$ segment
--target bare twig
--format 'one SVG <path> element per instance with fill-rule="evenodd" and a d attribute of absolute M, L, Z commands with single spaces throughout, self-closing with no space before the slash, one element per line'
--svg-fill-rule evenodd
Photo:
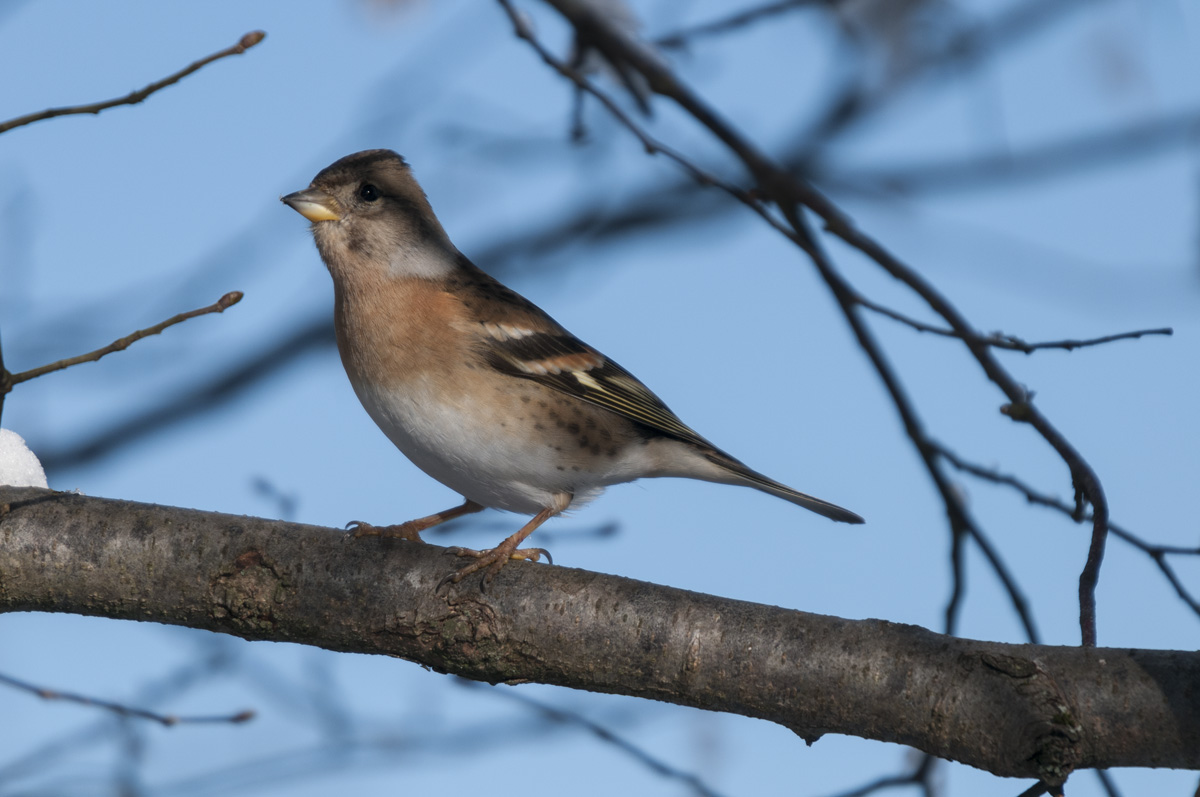
<path fill-rule="evenodd" d="M 712 21 L 688 27 L 654 39 L 653 44 L 659 48 L 674 49 L 686 47 L 691 41 L 702 37 L 722 34 L 767 18 L 805 6 L 822 5 L 830 5 L 837 0 L 776 0 L 756 7 L 752 7 Z"/>
<path fill-rule="evenodd" d="M 892 276 L 909 286 L 961 336 L 968 349 L 989 379 L 1001 389 L 1011 402 L 1002 409 L 1012 420 L 1030 424 L 1067 464 L 1076 493 L 1076 515 L 1082 516 L 1087 502 L 1092 506 L 1093 534 L 1086 563 L 1081 573 L 1079 588 L 1081 639 L 1084 646 L 1094 646 L 1096 642 L 1095 619 L 1095 590 L 1102 561 L 1108 521 L 1108 505 L 1098 476 L 1087 461 L 1066 438 L 1033 404 L 1031 395 L 996 359 L 990 347 L 978 342 L 980 336 L 962 315 L 931 283 L 869 236 L 859 230 L 840 210 L 811 187 L 803 200 L 826 222 L 826 229 L 873 260 Z"/>
<path fill-rule="evenodd" d="M 1062 349 L 1070 352 L 1075 349 L 1099 345 L 1121 340 L 1136 339 L 1150 335 L 1173 336 L 1173 328 L 1166 327 L 1140 330 L 1081 340 L 1072 339 L 1048 342 L 1029 343 L 1018 337 L 997 332 L 990 335 L 974 337 L 973 342 L 994 348 L 1019 351 L 1028 354 L 1038 350 L 1049 349 Z M 860 296 L 858 300 L 864 307 L 908 326 L 918 331 L 961 340 L 967 339 L 963 333 L 928 324 L 905 315 L 886 306 Z"/>
<path fill-rule="evenodd" d="M 123 350 L 140 339 L 160 333 L 169 327 L 198 316 L 213 313 L 220 313 L 237 303 L 244 297 L 241 291 L 233 291 L 224 295 L 212 305 L 178 314 L 156 325 L 137 331 L 117 340 L 106 346 L 88 353 L 64 359 L 9 376 L 0 385 L 0 395 L 9 392 L 16 384 L 82 363 L 96 361 L 111 353 Z"/>
<path fill-rule="evenodd" d="M 1028 602 L 1019 586 L 990 540 L 968 511 L 960 493 L 945 475 L 929 445 L 930 441 L 915 407 L 880 347 L 862 319 L 856 305 L 858 296 L 837 270 L 828 256 L 812 236 L 801 236 L 808 244 L 801 243 L 832 291 L 861 346 L 875 367 L 899 412 L 906 431 L 919 453 L 946 507 L 952 539 L 967 534 L 974 540 L 1002 583 L 1030 641 L 1036 642 L 1040 639 Z M 961 550 L 954 550 L 961 542 L 955 539 L 952 543 L 952 569 L 954 577 L 954 591 L 946 612 L 947 624 L 953 623 L 965 581 L 964 569 L 955 567 L 954 557 L 961 556 Z M 783 211 L 790 223 L 799 229 L 803 227 L 803 220 L 795 206 L 784 206 Z"/>
<path fill-rule="evenodd" d="M 1074 505 L 1035 490 L 1017 478 L 967 461 L 940 443 L 931 441 L 930 445 L 937 453 L 957 469 L 987 481 L 1011 487 L 1022 494 L 1029 503 L 1052 508 L 1080 522 L 1093 519 L 1090 515 L 1076 516 L 1076 509 Z M 1196 614 L 1200 617 L 1200 603 L 1184 586 L 1166 559 L 1169 555 L 1200 556 L 1200 547 L 1168 546 L 1149 543 L 1122 526 L 1109 522 L 1109 530 L 1114 536 L 1146 553 L 1155 563 L 1181 599 Z"/>
<path fill-rule="evenodd" d="M 177 82 L 214 61 L 233 55 L 239 55 L 262 41 L 266 34 L 261 31 L 253 31 L 242 36 L 238 43 L 199 60 L 171 75 L 120 98 L 83 105 L 53 108 L 19 117 L 0 123 L 0 134 L 12 129 L 40 121 L 66 115 L 87 114 L 97 114 L 104 110 L 117 106 L 137 104 L 158 91 Z"/>
<path fill-rule="evenodd" d="M 679 781 L 689 788 L 692 792 L 703 797 L 720 797 L 720 794 L 707 785 L 697 775 L 677 768 L 653 756 L 647 751 L 603 726 L 575 712 L 555 707 L 510 688 L 498 686 L 490 686 L 459 677 L 455 682 L 462 686 L 474 689 L 486 689 L 490 694 L 502 696 L 534 710 L 551 722 L 576 726 L 590 733 L 598 739 L 630 757 L 660 776 Z"/>
<path fill-rule="evenodd" d="M 157 713 L 79 694 L 39 687 L 0 672 L 0 683 L 47 700 L 61 700 L 87 706 L 97 707 L 122 716 L 150 720 L 167 727 L 183 724 L 211 724 L 215 723 L 236 724 L 245 722 L 254 718 L 255 712 L 251 710 L 244 710 L 231 715 L 181 716 Z"/>

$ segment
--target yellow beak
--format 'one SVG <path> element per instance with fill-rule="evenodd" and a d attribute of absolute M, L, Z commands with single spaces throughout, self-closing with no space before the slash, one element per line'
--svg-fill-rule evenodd
<path fill-rule="evenodd" d="M 335 221 L 341 218 L 336 200 L 325 192 L 319 189 L 310 188 L 281 197 L 281 201 L 288 205 L 311 222 L 328 221 Z"/>

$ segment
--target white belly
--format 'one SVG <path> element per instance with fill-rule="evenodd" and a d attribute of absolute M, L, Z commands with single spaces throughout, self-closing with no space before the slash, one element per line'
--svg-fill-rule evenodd
<path fill-rule="evenodd" d="M 643 453 L 636 449 L 599 463 L 601 467 L 571 468 L 542 434 L 522 434 L 528 425 L 469 402 L 465 396 L 460 403 L 433 400 L 432 393 L 409 381 L 403 391 L 355 384 L 355 391 L 370 416 L 394 444 L 421 470 L 465 497 L 484 506 L 530 515 L 559 503 L 563 494 L 572 495 L 570 508 L 577 508 L 598 496 L 607 485 L 629 481 L 649 472 Z"/>

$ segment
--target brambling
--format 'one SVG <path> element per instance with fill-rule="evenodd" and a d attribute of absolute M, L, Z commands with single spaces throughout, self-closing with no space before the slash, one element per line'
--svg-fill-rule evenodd
<path fill-rule="evenodd" d="M 419 532 L 445 521 L 489 507 L 534 516 L 492 550 L 450 549 L 474 560 L 442 581 L 455 583 L 484 568 L 484 586 L 511 559 L 538 560 L 545 550 L 518 546 L 547 519 L 590 502 L 608 486 L 647 477 L 682 477 L 755 488 L 837 521 L 861 524 L 858 514 L 790 488 L 747 467 L 682 423 L 655 394 L 619 365 L 571 334 L 537 306 L 480 270 L 452 244 L 404 159 L 390 150 L 369 150 L 344 157 L 318 173 L 308 188 L 281 198 L 310 222 L 316 246 L 334 281 L 334 318 L 339 352 L 354 391 L 373 420 L 398 448 L 423 471 L 465 497 L 461 506 L 396 525 L 378 528 L 357 522 L 355 536 L 379 535 L 419 541 Z"/>

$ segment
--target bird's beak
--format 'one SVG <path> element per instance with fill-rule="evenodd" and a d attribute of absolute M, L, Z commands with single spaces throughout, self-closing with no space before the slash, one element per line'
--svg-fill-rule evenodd
<path fill-rule="evenodd" d="M 338 221 L 341 217 L 336 199 L 320 189 L 310 188 L 283 196 L 281 200 L 299 213 L 311 222 L 328 221 Z"/>

